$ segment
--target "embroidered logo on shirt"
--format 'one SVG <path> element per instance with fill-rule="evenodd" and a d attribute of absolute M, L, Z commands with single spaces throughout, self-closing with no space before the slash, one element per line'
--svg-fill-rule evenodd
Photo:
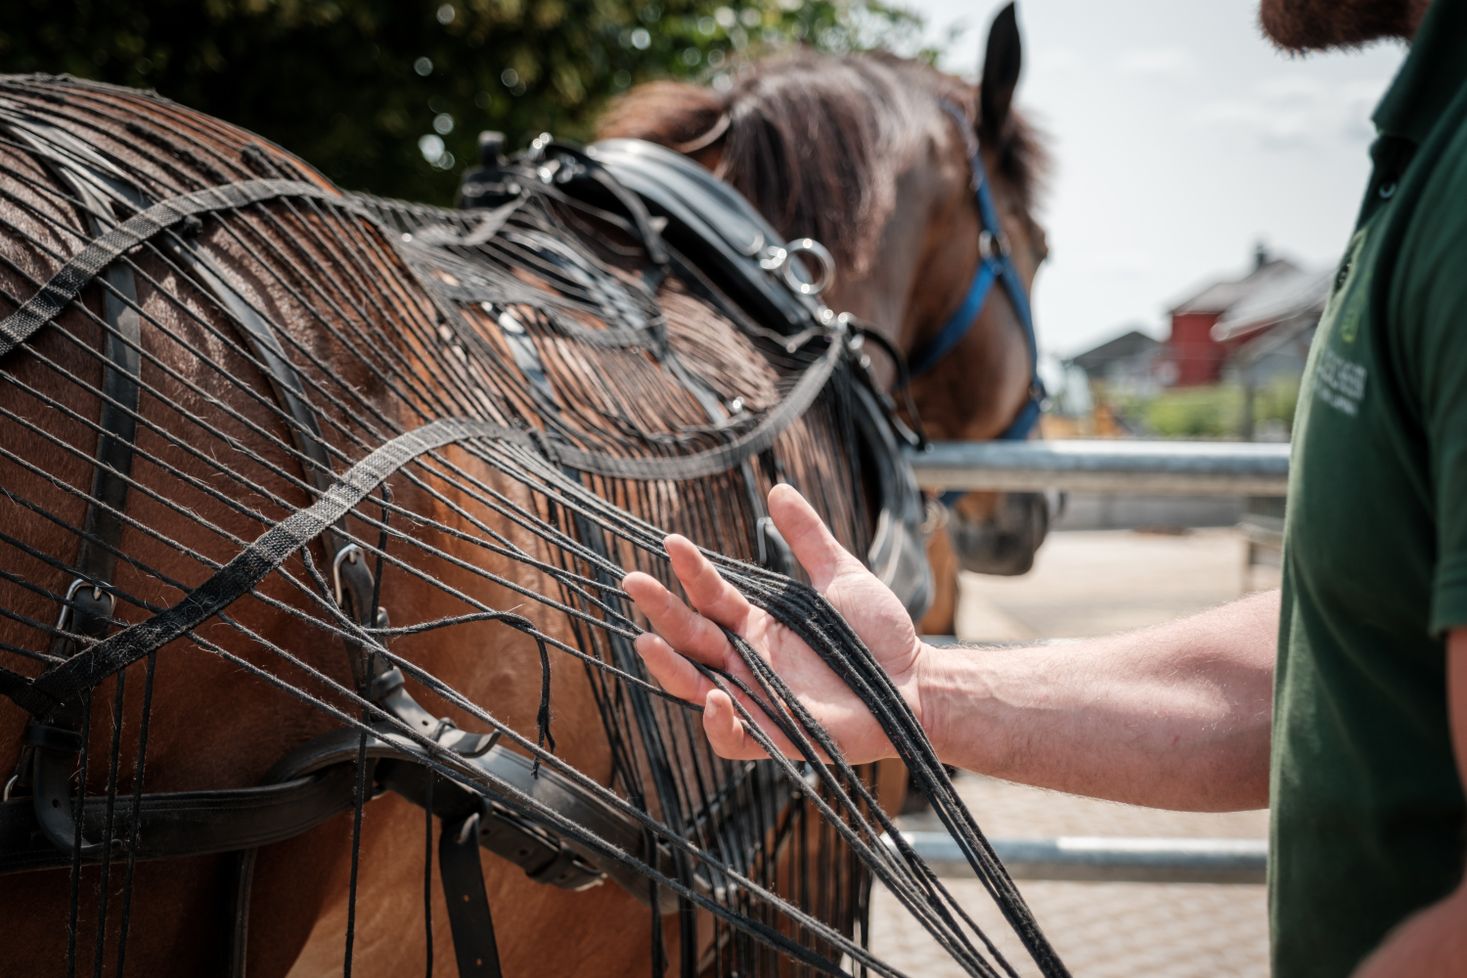
<path fill-rule="evenodd" d="M 1357 416 L 1365 392 L 1367 377 L 1367 367 L 1351 358 L 1363 318 L 1370 277 L 1370 268 L 1361 269 L 1361 257 L 1369 225 L 1353 234 L 1337 270 L 1332 290 L 1322 312 L 1315 341 L 1316 349 L 1309 384 L 1314 398 L 1351 417 Z"/>
<path fill-rule="evenodd" d="M 1327 347 L 1322 350 L 1315 367 L 1314 386 L 1316 398 L 1350 416 L 1356 416 L 1365 391 L 1367 373 L 1364 365 L 1346 359 Z"/>

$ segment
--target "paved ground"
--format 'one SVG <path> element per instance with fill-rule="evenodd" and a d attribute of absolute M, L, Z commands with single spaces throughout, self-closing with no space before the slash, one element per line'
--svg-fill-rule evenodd
<path fill-rule="evenodd" d="M 1059 532 L 1040 553 L 1035 571 L 1022 579 L 967 578 L 959 618 L 959 636 L 978 640 L 1081 636 L 1139 627 L 1195 611 L 1276 583 L 1276 571 L 1257 568 L 1244 577 L 1242 540 L 1231 530 L 1205 530 L 1182 535 L 1144 534 L 1126 531 Z M 1262 886 L 1025 882 L 1020 886 L 1039 921 L 1076 978 L 1224 978 L 1267 975 L 1266 897 Z M 1058 835 L 1261 838 L 1266 834 L 1266 812 L 1206 815 L 1154 811 L 1079 798 L 967 775 L 958 784 L 984 831 L 995 837 L 1046 837 Z M 935 978 L 962 975 L 883 893 L 876 894 L 872 943 L 878 954 L 911 975 Z M 1023 966 L 1021 953 L 978 883 L 954 881 L 951 888 L 1001 946 L 1013 949 L 1010 958 L 1023 976 L 1037 973 Z"/>

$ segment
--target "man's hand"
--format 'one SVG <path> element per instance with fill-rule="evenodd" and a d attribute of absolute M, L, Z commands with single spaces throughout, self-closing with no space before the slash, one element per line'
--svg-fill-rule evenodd
<path fill-rule="evenodd" d="M 1279 620 L 1279 593 L 1254 595 L 1224 607 L 1139 632 L 1063 645 L 982 651 L 937 649 L 921 644 L 901 602 L 833 539 L 816 514 L 791 487 L 778 485 L 769 495 L 772 518 L 817 590 L 842 614 L 874 654 L 927 732 L 944 763 L 1024 783 L 1137 804 L 1186 810 L 1234 810 L 1266 805 L 1274 652 Z M 752 677 L 719 626 L 743 637 L 783 680 L 854 764 L 891 757 L 895 751 L 866 707 L 802 640 L 744 599 L 686 538 L 668 537 L 667 550 L 691 608 L 646 574 L 631 574 L 622 583 L 658 634 L 638 636 L 637 649 L 668 693 L 704 707 L 704 727 L 716 752 L 733 759 L 765 756 L 728 697 L 694 667 L 694 661 L 752 683 Z M 787 756 L 797 753 L 752 704 L 742 704 Z"/>
<path fill-rule="evenodd" d="M 704 707 L 704 726 L 713 748 L 728 759 L 758 759 L 766 753 L 746 730 L 729 697 L 698 672 L 688 658 L 740 678 L 754 688 L 758 686 L 719 626 L 741 636 L 769 663 L 854 764 L 892 757 L 893 749 L 868 709 L 798 636 L 746 600 L 686 538 L 671 535 L 664 541 L 673 569 L 686 594 L 691 608 L 647 574 L 633 573 L 624 578 L 623 586 L 657 632 L 638 636 L 636 647 L 654 676 L 669 693 Z M 816 589 L 842 614 L 876 657 L 919 719 L 923 717 L 918 686 L 925 650 L 901 601 L 836 541 L 808 503 L 791 486 L 779 485 L 770 492 L 768 502 L 772 519 Z M 796 748 L 741 694 L 736 694 L 781 751 L 798 758 Z"/>

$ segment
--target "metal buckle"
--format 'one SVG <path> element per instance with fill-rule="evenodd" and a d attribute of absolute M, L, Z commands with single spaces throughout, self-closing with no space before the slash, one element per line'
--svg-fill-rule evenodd
<path fill-rule="evenodd" d="M 1008 245 L 1002 233 L 985 228 L 979 232 L 979 242 L 980 254 L 984 260 L 1001 260 L 1007 257 L 1009 253 Z"/>
<path fill-rule="evenodd" d="M 350 563 L 355 564 L 362 559 L 363 553 L 362 548 L 354 542 L 342 548 L 335 555 L 332 566 L 334 597 L 338 606 L 344 607 L 343 601 L 344 591 L 342 576 L 342 563 Z"/>
<path fill-rule="evenodd" d="M 106 604 L 104 609 L 99 608 L 98 617 L 103 619 L 110 618 L 115 608 L 115 596 L 105 590 L 100 585 L 79 576 L 69 585 L 64 597 L 55 627 L 57 631 L 66 631 L 67 622 L 73 615 L 75 598 L 86 587 L 92 587 L 92 599 L 100 605 Z"/>

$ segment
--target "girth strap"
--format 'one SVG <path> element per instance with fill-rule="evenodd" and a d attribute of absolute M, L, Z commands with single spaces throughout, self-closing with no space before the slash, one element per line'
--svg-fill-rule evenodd
<path fill-rule="evenodd" d="M 461 819 L 443 822 L 439 843 L 440 874 L 453 940 L 459 978 L 498 978 L 502 974 L 490 907 L 479 859 L 480 813 L 472 812 Z"/>

